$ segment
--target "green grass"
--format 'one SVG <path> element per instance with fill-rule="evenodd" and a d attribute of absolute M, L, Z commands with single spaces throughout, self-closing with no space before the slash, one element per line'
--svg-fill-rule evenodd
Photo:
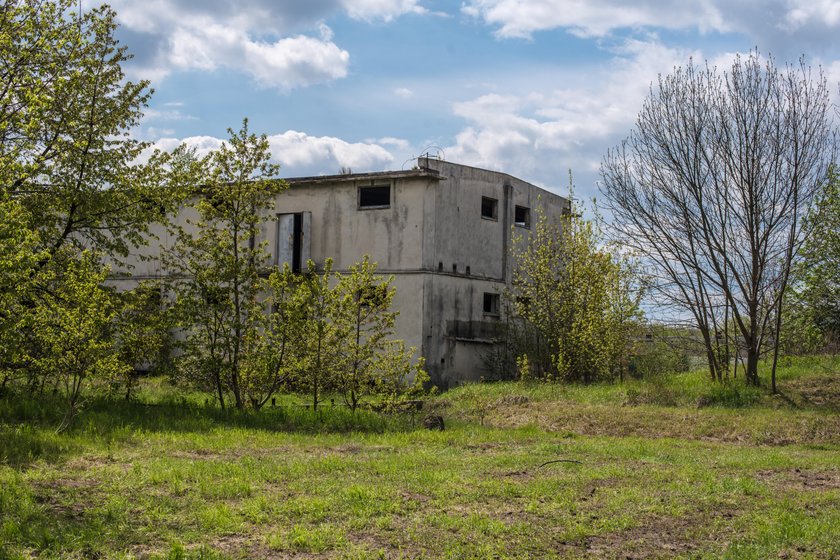
<path fill-rule="evenodd" d="M 233 558 L 256 557 L 346 558 L 603 558 L 626 557 L 697 558 L 832 558 L 840 556 L 840 434 L 836 402 L 824 402 L 840 384 L 837 363 L 822 359 L 787 362 L 779 375 L 784 398 L 759 390 L 742 397 L 739 385 L 714 389 L 695 373 L 653 383 L 592 386 L 489 384 L 463 387 L 435 398 L 428 406 L 444 415 L 448 429 L 438 433 L 412 428 L 417 419 L 382 417 L 363 411 L 354 416 L 341 406 L 318 412 L 290 405 L 256 414 L 205 407 L 200 399 L 184 402 L 155 387 L 158 405 L 91 400 L 69 434 L 54 435 L 61 408 L 48 400 L 36 403 L 22 397 L 0 399 L 0 558 Z"/>

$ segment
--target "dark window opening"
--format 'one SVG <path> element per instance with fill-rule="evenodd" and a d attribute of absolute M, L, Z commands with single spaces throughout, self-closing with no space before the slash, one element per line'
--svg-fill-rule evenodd
<path fill-rule="evenodd" d="M 438 271 L 441 272 L 443 271 L 443 264 L 444 263 L 440 262 L 438 264 Z"/>
<path fill-rule="evenodd" d="M 458 264 L 454 263 L 452 265 L 452 272 L 453 274 L 457 274 L 457 265 Z"/>
<path fill-rule="evenodd" d="M 302 269 L 302 257 L 301 253 L 302 245 L 302 213 L 295 213 L 294 216 L 293 231 L 292 254 L 292 261 L 291 265 L 293 273 L 300 273 Z"/>
<path fill-rule="evenodd" d="M 306 267 L 310 249 L 308 240 L 311 223 L 311 215 L 309 212 L 278 214 L 277 219 L 277 265 L 282 268 L 287 263 L 293 273 L 301 273 Z"/>
<path fill-rule="evenodd" d="M 514 221 L 515 225 L 519 227 L 530 228 L 530 209 L 527 207 L 515 206 L 515 212 Z"/>
<path fill-rule="evenodd" d="M 482 197 L 481 202 L 481 214 L 482 218 L 494 220 L 498 220 L 498 200 L 493 198 L 486 197 Z"/>
<path fill-rule="evenodd" d="M 483 311 L 485 314 L 497 316 L 499 315 L 499 294 L 489 293 L 484 292 L 483 297 Z"/>
<path fill-rule="evenodd" d="M 391 189 L 389 185 L 383 186 L 359 187 L 359 208 L 386 208 L 390 206 L 390 195 Z"/>
<path fill-rule="evenodd" d="M 466 275 L 470 276 L 469 275 L 471 274 L 471 270 L 470 266 L 466 266 Z"/>

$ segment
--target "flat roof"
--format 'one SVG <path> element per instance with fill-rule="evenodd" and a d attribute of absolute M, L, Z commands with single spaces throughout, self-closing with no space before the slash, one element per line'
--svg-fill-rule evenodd
<path fill-rule="evenodd" d="M 324 175 L 305 177 L 295 177 L 283 178 L 288 184 L 306 184 L 330 182 L 353 182 L 362 180 L 393 179 L 423 177 L 440 180 L 445 179 L 436 171 L 431 169 L 421 168 L 414 168 L 409 170 L 359 173 L 338 174 L 334 175 Z"/>

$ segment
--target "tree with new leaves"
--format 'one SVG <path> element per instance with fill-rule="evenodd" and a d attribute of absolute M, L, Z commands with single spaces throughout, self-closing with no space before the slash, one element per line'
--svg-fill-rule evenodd
<path fill-rule="evenodd" d="M 174 226 L 175 245 L 166 252 L 165 261 L 171 271 L 183 277 L 174 282 L 173 288 L 177 295 L 177 306 L 186 335 L 186 352 L 181 364 L 189 377 L 214 388 L 221 406 L 225 406 L 225 394 L 230 394 L 236 407 L 241 408 L 247 405 L 242 378 L 248 352 L 256 332 L 263 328 L 263 307 L 259 296 L 264 283 L 260 275 L 268 269 L 268 255 L 265 242 L 257 243 L 260 228 L 270 214 L 276 196 L 286 188 L 285 182 L 276 178 L 280 167 L 271 163 L 267 137 L 250 134 L 246 119 L 238 132 L 230 131 L 230 138 L 218 149 L 203 160 L 206 168 L 193 199 L 198 218 L 186 220 L 186 226 Z"/>
<path fill-rule="evenodd" d="M 524 375 L 587 382 L 618 377 L 624 368 L 623 358 L 628 349 L 633 322 L 640 315 L 638 278 L 630 261 L 610 251 L 604 241 L 596 224 L 583 218 L 574 210 L 561 216 L 557 223 L 551 222 L 543 211 L 539 211 L 533 231 L 529 236 L 519 235 L 513 239 L 513 289 L 505 296 L 513 316 L 508 337 L 515 347 L 512 353 Z"/>
<path fill-rule="evenodd" d="M 332 259 L 327 258 L 321 271 L 311 259 L 307 261 L 307 269 L 300 280 L 302 304 L 304 305 L 304 312 L 301 317 L 301 327 L 306 334 L 298 351 L 299 361 L 294 385 L 299 392 L 310 394 L 314 411 L 323 399 L 326 391 L 335 387 L 340 358 L 341 346 L 349 340 L 350 326 L 337 318 L 339 291 L 333 286 Z"/>
<path fill-rule="evenodd" d="M 336 311 L 333 321 L 344 326 L 338 330 L 347 337 L 340 345 L 335 380 L 336 389 L 341 393 L 347 405 L 355 412 L 363 396 L 371 394 L 399 394 L 405 387 L 409 378 L 422 385 L 422 365 L 413 364 L 411 359 L 416 349 L 408 348 L 392 340 L 394 326 L 398 312 L 391 310 L 395 290 L 391 285 L 392 277 L 376 276 L 376 266 L 366 254 L 361 262 L 351 266 L 347 274 L 338 274 L 336 286 Z"/>
<path fill-rule="evenodd" d="M 800 348 L 815 349 L 840 340 L 840 177 L 833 167 L 827 182 L 806 219 L 806 228 L 809 233 L 804 242 L 800 256 L 794 268 L 794 288 L 792 296 L 792 312 L 786 315 L 794 332 L 784 338 L 790 343 L 795 340 Z"/>
<path fill-rule="evenodd" d="M 38 249 L 40 244 L 37 232 L 30 228 L 30 219 L 22 205 L 16 200 L 0 195 L 0 257 L 0 371 L 3 371 L 3 385 L 13 372 L 23 371 L 26 366 L 25 356 L 22 352 L 25 340 L 25 333 L 31 329 L 30 316 L 25 302 L 30 301 L 35 297 L 35 283 L 31 280 L 40 259 L 44 256 Z"/>
<path fill-rule="evenodd" d="M 98 264 L 99 259 L 91 252 L 85 251 L 77 257 L 66 260 L 66 269 L 59 281 L 52 285 L 34 314 L 32 329 L 37 344 L 42 350 L 32 361 L 32 366 L 42 372 L 45 378 L 54 380 L 61 389 L 67 402 L 67 411 L 58 431 L 68 428 L 78 410 L 84 389 L 90 380 L 108 383 L 123 378 L 131 368 L 114 349 L 113 329 L 119 310 L 115 293 L 103 285 L 109 269 Z"/>
<path fill-rule="evenodd" d="M 728 70 L 691 63 L 660 79 L 645 101 L 632 134 L 603 158 L 601 188 L 613 216 L 613 227 L 622 243 L 641 258 L 653 277 L 651 294 L 663 310 L 673 309 L 678 319 L 689 319 L 702 335 L 712 380 L 728 378 L 733 345 L 742 346 L 746 353 L 746 381 L 758 385 L 758 361 L 767 350 L 772 348 L 774 373 L 782 324 L 782 315 L 792 262 L 807 235 L 803 219 L 826 181 L 835 153 L 835 138 L 827 84 L 821 73 L 814 74 L 804 62 L 779 68 L 773 59 L 752 51 L 748 56 L 737 56 Z"/>
<path fill-rule="evenodd" d="M 242 385 L 250 406 L 259 410 L 281 389 L 294 388 L 293 384 L 300 369 L 308 334 L 305 328 L 307 316 L 308 294 L 301 276 L 292 272 L 289 264 L 285 263 L 282 269 L 274 269 L 265 282 L 266 295 L 263 303 L 264 321 L 261 328 L 249 331 L 246 343 L 248 348 L 247 359 L 242 374 Z"/>
<path fill-rule="evenodd" d="M 133 138 L 129 132 L 139 123 L 150 96 L 147 82 L 126 82 L 121 65 L 131 57 L 115 40 L 115 12 L 106 5 L 78 13 L 75 0 L 37 1 L 11 0 L 3 2 L 0 27 L 0 189 L 25 207 L 44 253 L 37 264 L 43 269 L 66 244 L 78 251 L 90 246 L 107 255 L 126 255 L 133 244 L 141 243 L 149 223 L 160 218 L 171 197 L 160 185 L 159 167 L 168 157 L 159 153 L 148 163 L 138 163 L 140 154 L 148 145 Z"/>

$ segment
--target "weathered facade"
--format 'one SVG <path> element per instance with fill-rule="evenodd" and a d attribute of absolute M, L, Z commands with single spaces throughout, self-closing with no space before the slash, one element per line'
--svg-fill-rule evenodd
<path fill-rule="evenodd" d="M 278 196 L 272 218 L 264 223 L 261 235 L 268 243 L 274 263 L 288 262 L 298 271 L 310 257 L 317 265 L 332 257 L 334 270 L 343 271 L 367 254 L 379 265 L 378 273 L 393 275 L 396 292 L 394 306 L 399 312 L 395 334 L 424 355 L 427 369 L 434 383 L 444 388 L 480 378 L 484 372 L 483 357 L 500 318 L 500 294 L 511 279 L 510 242 L 514 232 L 528 233 L 539 206 L 550 217 L 569 210 L 568 200 L 509 175 L 422 156 L 414 169 L 404 171 L 350 174 L 287 179 L 290 188 Z M 132 280 L 159 277 L 165 274 L 157 257 L 159 246 L 144 249 L 151 259 L 136 262 Z M 157 231 L 163 245 L 169 243 L 165 230 Z"/>

